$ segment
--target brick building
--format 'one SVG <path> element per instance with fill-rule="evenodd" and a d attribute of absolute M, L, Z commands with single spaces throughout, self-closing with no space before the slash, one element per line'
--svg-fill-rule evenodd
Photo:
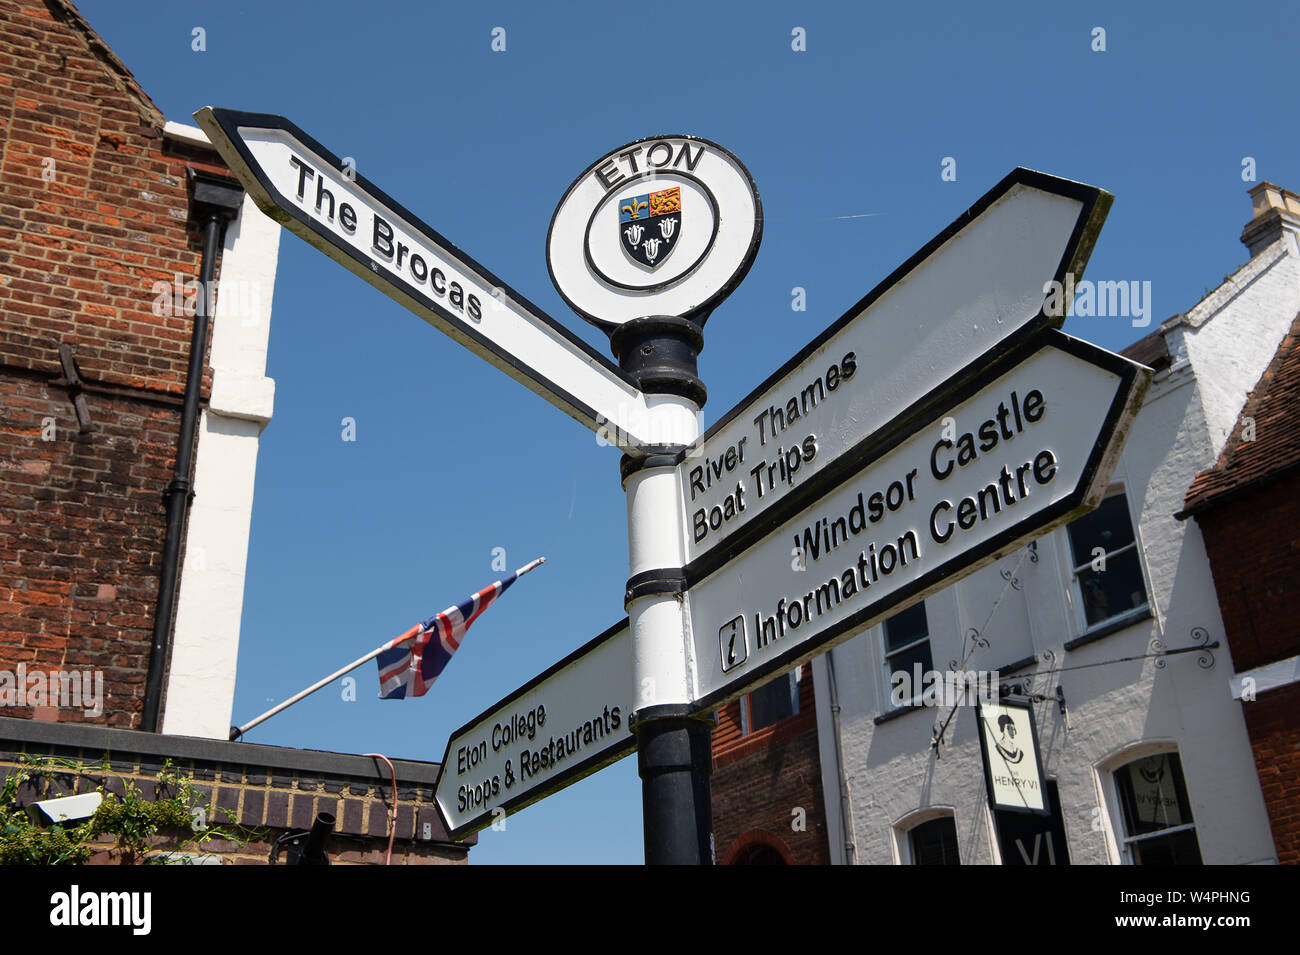
<path fill-rule="evenodd" d="M 1298 315 L 1241 413 L 1230 440 L 1214 466 L 1200 473 L 1188 492 L 1182 517 L 1194 516 L 1205 540 L 1236 673 L 1232 679 L 1232 696 L 1240 701 L 1279 859 L 1281 863 L 1300 864 L 1300 672 L 1300 629 L 1296 623 L 1296 602 L 1300 592 L 1300 457 L 1300 319 Z M 1263 182 L 1257 189 L 1274 193 L 1274 212 L 1300 222 L 1300 199 Z"/>
<path fill-rule="evenodd" d="M 713 774 L 711 783 L 716 857 L 719 864 L 824 864 L 829 862 L 818 750 L 814 687 L 810 669 L 801 666 L 720 709 L 713 737 Z"/>
<path fill-rule="evenodd" d="M 24 789 L 27 798 L 65 794 L 115 778 L 148 780 L 166 756 L 199 783 L 221 782 L 209 795 L 239 822 L 263 829 L 268 840 L 311 822 L 316 812 L 333 812 L 357 862 L 387 838 L 387 806 L 394 797 L 385 766 L 367 757 L 228 743 L 258 443 L 272 412 L 274 384 L 264 373 L 280 228 L 256 210 L 199 129 L 169 121 L 71 2 L 65 0 L 0 0 L 0 570 L 0 779 L 31 756 L 108 763 L 109 772 L 42 776 Z M 427 803 L 437 764 L 401 762 L 396 786 L 398 857 L 427 862 L 464 861 L 468 845 L 450 843 Z"/>

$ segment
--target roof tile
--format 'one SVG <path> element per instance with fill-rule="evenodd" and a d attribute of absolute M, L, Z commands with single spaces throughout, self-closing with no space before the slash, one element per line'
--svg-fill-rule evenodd
<path fill-rule="evenodd" d="M 1214 466 L 1199 473 L 1186 493 L 1183 515 L 1206 509 L 1226 495 L 1300 463 L 1300 315 L 1297 315 L 1287 335 L 1283 338 L 1273 359 L 1246 401 L 1233 432 Z M 1253 436 L 1247 426 L 1253 421 Z"/>

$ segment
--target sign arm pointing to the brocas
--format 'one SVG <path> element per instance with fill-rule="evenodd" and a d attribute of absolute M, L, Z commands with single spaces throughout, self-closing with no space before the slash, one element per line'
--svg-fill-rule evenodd
<path fill-rule="evenodd" d="M 630 375 L 504 283 L 291 122 L 280 116 L 204 107 L 193 115 L 262 211 L 319 250 L 607 440 L 633 455 L 655 442 L 646 431 L 647 399 Z"/>

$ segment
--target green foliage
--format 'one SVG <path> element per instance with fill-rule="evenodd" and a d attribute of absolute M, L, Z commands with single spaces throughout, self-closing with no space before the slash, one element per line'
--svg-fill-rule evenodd
<path fill-rule="evenodd" d="M 71 865 L 87 863 L 96 848 L 91 843 L 103 836 L 112 836 L 122 861 L 127 864 L 160 862 L 162 851 L 152 847 L 155 837 L 172 837 L 176 843 L 170 851 L 194 851 L 213 838 L 227 839 L 243 847 L 255 833 L 240 827 L 195 825 L 210 812 L 201 795 L 187 778 L 176 771 L 168 759 L 158 774 L 157 799 L 146 800 L 133 781 L 111 772 L 105 762 L 84 766 L 70 760 L 28 756 L 23 767 L 9 775 L 0 789 L 0 864 Z M 121 779 L 123 796 L 116 796 L 101 783 L 96 790 L 105 797 L 93 816 L 77 825 L 62 824 L 40 825 L 29 816 L 25 808 L 16 805 L 17 791 L 22 784 L 35 778 L 70 772 L 75 773 L 92 772 Z"/>

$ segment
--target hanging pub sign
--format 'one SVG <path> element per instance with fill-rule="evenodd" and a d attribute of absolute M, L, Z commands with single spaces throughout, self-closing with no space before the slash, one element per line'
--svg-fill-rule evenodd
<path fill-rule="evenodd" d="M 980 742 L 990 807 L 996 812 L 1019 812 L 1050 816 L 1032 706 L 1029 700 L 1007 698 L 996 703 L 980 702 L 976 708 Z"/>
<path fill-rule="evenodd" d="M 1003 865 L 1047 866 L 1070 865 L 1069 847 L 1060 806 L 1057 782 L 1049 779 L 1046 783 L 1045 792 L 1048 809 L 1047 816 L 1019 811 L 1009 812 L 995 809 L 993 816 Z"/>

